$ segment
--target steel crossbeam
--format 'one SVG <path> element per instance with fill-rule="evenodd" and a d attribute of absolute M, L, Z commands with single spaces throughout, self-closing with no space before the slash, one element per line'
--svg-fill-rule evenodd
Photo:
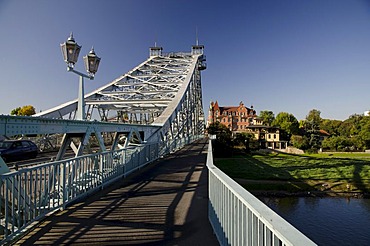
<path fill-rule="evenodd" d="M 117 137 L 122 133 L 126 133 L 126 136 L 134 136 L 141 141 L 150 142 L 162 142 L 163 146 L 172 144 L 179 139 L 204 134 L 204 115 L 202 106 L 201 71 L 205 69 L 205 57 L 203 53 L 203 46 L 192 46 L 192 52 L 188 53 L 182 52 L 162 54 L 162 48 L 157 47 L 151 48 L 150 57 L 145 61 L 130 71 L 104 86 L 86 95 L 85 98 L 87 121 L 75 121 L 77 109 L 77 100 L 65 103 L 54 108 L 39 113 L 31 117 L 0 116 L 0 134 L 7 137 L 25 135 L 58 134 L 66 134 L 61 144 L 63 147 L 57 157 L 61 159 L 69 143 L 77 156 L 81 155 L 91 135 L 95 136 L 99 143 L 101 151 L 105 151 L 104 141 L 101 136 L 104 133 L 118 133 Z M 80 146 L 75 146 L 71 138 L 80 138 Z"/>
<path fill-rule="evenodd" d="M 51 134 L 56 133 L 86 133 L 87 131 L 110 132 L 129 132 L 133 129 L 137 129 L 139 131 L 145 132 L 148 137 L 158 130 L 158 126 L 145 126 L 137 124 L 122 124 L 109 122 L 89 121 L 81 121 L 58 119 L 51 119 L 38 117 L 16 116 L 12 116 L 0 115 L 0 135 L 8 136 L 9 137 L 17 135 Z"/>
<path fill-rule="evenodd" d="M 90 119 L 96 119 L 102 121 L 111 121 L 128 123 L 149 124 L 153 123 L 168 108 L 174 108 L 178 102 L 173 100 L 177 97 L 181 98 L 184 91 L 183 87 L 186 87 L 192 75 L 197 64 L 201 62 L 199 58 L 203 56 L 202 54 L 182 53 L 171 53 L 158 56 L 151 56 L 147 60 L 124 75 L 85 96 L 85 100 L 88 111 L 87 114 Z M 36 116 L 51 118 L 63 118 L 74 119 L 75 112 L 77 108 L 77 100 L 75 100 L 37 114 Z"/>
<path fill-rule="evenodd" d="M 59 150 L 53 162 L 11 172 L 0 156 L 0 192 L 3 199 L 0 200 L 0 239 L 7 241 L 40 216 L 54 209 L 61 207 L 95 189 L 126 175 L 155 160 L 180 148 L 203 135 L 205 125 L 202 104 L 201 73 L 206 67 L 203 46 L 195 45 L 190 53 L 181 52 L 164 54 L 161 47 L 152 47 L 148 59 L 132 70 L 104 86 L 84 96 L 87 120 L 76 120 L 77 100 L 71 101 L 29 117 L 0 115 L 0 136 L 13 137 L 35 136 L 44 139 L 53 134 L 64 134 Z M 99 153 L 83 152 L 92 142 L 100 147 Z M 75 152 L 75 158 L 65 160 L 64 155 L 69 147 Z M 26 187 L 23 191 L 17 187 Z"/>
<path fill-rule="evenodd" d="M 85 102 L 88 110 L 87 115 L 90 120 L 95 118 L 100 121 L 104 121 L 155 126 L 160 128 L 159 132 L 160 140 L 167 144 L 171 144 L 169 140 L 194 135 L 198 135 L 204 133 L 204 116 L 202 104 L 201 75 L 200 77 L 201 70 L 205 69 L 205 57 L 203 53 L 203 46 L 193 46 L 191 54 L 182 52 L 163 54 L 160 52 L 150 56 L 147 60 L 127 73 L 123 75 L 106 85 L 85 96 Z M 77 100 L 76 100 L 45 111 L 35 115 L 39 117 L 56 118 L 64 118 L 73 119 L 76 113 L 77 105 Z M 150 136 L 146 135 L 146 140 L 154 141 L 158 141 L 158 134 Z"/>

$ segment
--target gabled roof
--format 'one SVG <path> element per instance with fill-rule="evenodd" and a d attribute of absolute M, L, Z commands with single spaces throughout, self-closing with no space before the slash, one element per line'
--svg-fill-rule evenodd
<path fill-rule="evenodd" d="M 213 110 L 220 110 L 220 108 L 218 104 L 218 101 L 217 101 L 213 104 L 213 101 L 211 105 L 214 104 L 213 105 Z"/>
<path fill-rule="evenodd" d="M 239 105 L 240 106 L 224 106 L 220 107 L 218 103 L 218 101 L 214 102 L 212 101 L 210 105 L 211 107 L 211 109 L 215 110 L 219 109 L 221 111 L 238 111 L 238 109 L 243 108 L 245 108 L 247 110 L 253 110 L 253 106 L 250 108 L 246 107 L 241 101 Z"/>
<path fill-rule="evenodd" d="M 228 111 L 233 112 L 234 111 L 238 111 L 238 108 L 240 107 L 231 106 L 228 106 L 224 107 L 219 107 L 221 111 Z"/>

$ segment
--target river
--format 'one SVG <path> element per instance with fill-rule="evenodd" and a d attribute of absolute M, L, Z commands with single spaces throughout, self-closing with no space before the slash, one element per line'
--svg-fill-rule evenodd
<path fill-rule="evenodd" d="M 304 197 L 268 198 L 259 198 L 277 213 L 312 240 L 319 245 L 323 245 L 327 246 L 334 245 L 336 246 L 341 245 L 370 245 L 370 199 L 340 198 L 326 198 Z"/>

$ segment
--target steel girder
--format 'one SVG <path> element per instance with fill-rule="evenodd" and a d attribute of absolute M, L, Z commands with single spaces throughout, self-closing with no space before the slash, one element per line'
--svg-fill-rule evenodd
<path fill-rule="evenodd" d="M 202 101 L 201 80 L 200 71 L 204 69 L 205 56 L 203 54 L 203 46 L 199 46 L 201 52 L 194 52 L 194 47 L 199 47 L 194 45 L 191 53 L 171 53 L 152 56 L 135 68 L 106 85 L 86 95 L 85 98 L 88 119 L 96 119 L 100 121 L 105 121 L 134 124 L 162 126 L 160 133 L 162 140 L 180 138 L 187 136 L 202 134 L 204 130 L 204 115 L 202 105 Z M 50 118 L 63 118 L 74 119 L 77 108 L 77 100 L 75 100 L 37 114 L 35 116 Z M 154 136 L 158 141 L 158 136 L 152 135 L 151 140 L 155 141 Z"/>
<path fill-rule="evenodd" d="M 137 67 L 106 85 L 85 96 L 85 102 L 88 110 L 87 115 L 91 117 L 99 117 L 101 121 L 114 120 L 120 122 L 124 122 L 146 124 L 152 123 L 164 110 L 172 101 L 184 83 L 188 75 L 192 73 L 191 69 L 192 65 L 197 61 L 198 55 L 193 56 L 189 53 L 173 53 L 167 55 L 151 57 Z M 77 100 L 75 100 L 34 115 L 49 118 L 73 118 L 77 107 Z"/>
<path fill-rule="evenodd" d="M 163 54 L 159 52 L 151 56 L 144 62 L 132 70 L 108 84 L 85 96 L 89 120 L 85 121 L 79 121 L 73 120 L 76 114 L 77 106 L 77 100 L 69 102 L 37 114 L 32 117 L 14 117 L 4 116 L 0 117 L 0 134 L 8 137 L 19 135 L 65 134 L 57 160 L 61 158 L 69 143 L 77 156 L 81 155 L 89 140 L 90 136 L 95 135 L 103 152 L 105 149 L 102 137 L 104 133 L 115 134 L 115 143 L 123 132 L 138 139 L 140 143 L 144 142 L 160 142 L 171 151 L 177 148 L 179 142 L 204 134 L 204 116 L 202 104 L 201 71 L 205 69 L 205 57 L 203 53 L 203 46 L 192 46 L 192 53 L 175 53 Z M 79 138 L 79 146 L 73 146 L 72 138 Z M 136 142 L 136 140 L 128 138 L 125 145 L 129 142 Z M 144 134 L 140 138 L 140 133 Z"/>

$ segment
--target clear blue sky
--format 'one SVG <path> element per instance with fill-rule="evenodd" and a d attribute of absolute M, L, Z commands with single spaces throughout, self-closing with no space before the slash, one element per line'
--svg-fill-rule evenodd
<path fill-rule="evenodd" d="M 78 77 L 66 71 L 66 65 L 62 59 L 59 44 L 65 41 L 72 30 L 76 40 L 82 47 L 77 69 L 83 71 L 82 57 L 94 46 L 96 53 L 103 59 L 95 80 L 85 82 L 86 93 L 96 89 L 134 68 L 148 57 L 148 48 L 156 43 L 166 51 L 190 51 L 191 45 L 195 44 L 195 31 L 197 26 L 200 43 L 205 45 L 208 68 L 202 73 L 204 109 L 208 108 L 210 100 L 218 100 L 221 106 L 238 105 L 241 100 L 248 106 L 252 104 L 257 111 L 270 110 L 277 114 L 282 111 L 294 114 L 297 119 L 304 119 L 311 109 L 319 109 L 323 118 L 339 119 L 343 120 L 355 113 L 362 113 L 370 108 L 370 1 L 360 0 L 282 0 L 240 1 L 160 0 L 91 1 L 13 0 L 0 0 L 0 114 L 7 114 L 18 106 L 33 105 L 38 112 L 77 98 Z"/>

